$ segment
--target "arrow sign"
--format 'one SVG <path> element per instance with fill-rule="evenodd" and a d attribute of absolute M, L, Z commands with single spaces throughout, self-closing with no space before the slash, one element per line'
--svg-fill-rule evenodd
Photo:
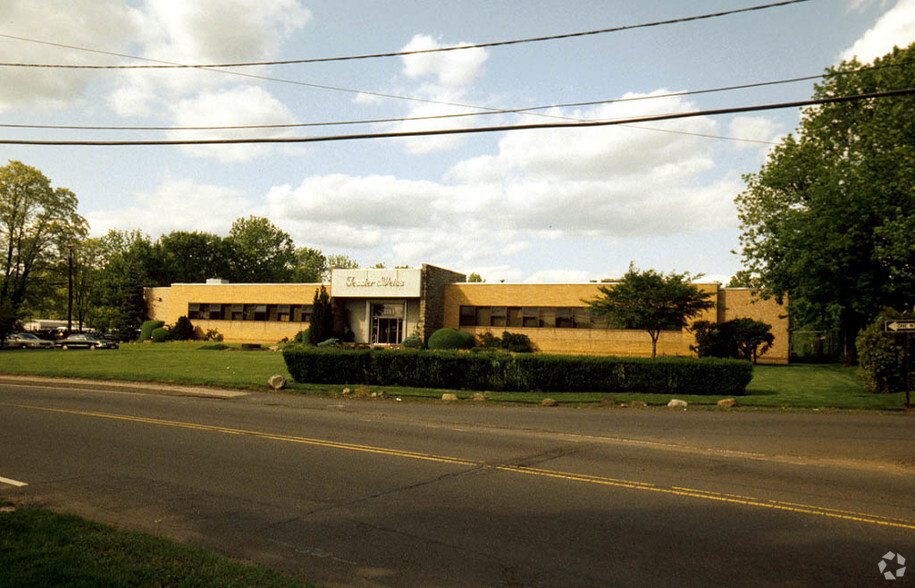
<path fill-rule="evenodd" d="M 888 332 L 904 333 L 915 332 L 915 320 L 894 320 L 885 322 L 885 330 Z"/>

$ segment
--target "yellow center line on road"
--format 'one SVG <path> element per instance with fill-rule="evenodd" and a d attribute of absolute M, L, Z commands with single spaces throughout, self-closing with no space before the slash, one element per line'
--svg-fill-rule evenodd
<path fill-rule="evenodd" d="M 824 507 L 722 493 L 674 486 L 662 487 L 650 483 L 522 466 L 498 465 L 468 459 L 341 442 L 186 422 L 118 414 L 5 403 L 0 402 L 0 406 L 140 423 L 227 434 L 250 436 L 270 440 L 427 461 L 584 483 L 747 506 L 764 508 L 911 530 L 915 530 L 915 521 L 904 519 Z"/>

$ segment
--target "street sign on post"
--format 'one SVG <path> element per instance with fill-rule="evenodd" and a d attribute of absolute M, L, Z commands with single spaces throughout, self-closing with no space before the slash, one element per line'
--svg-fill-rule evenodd
<path fill-rule="evenodd" d="M 902 333 L 915 333 L 915 320 L 900 320 L 896 319 L 894 320 L 887 320 L 885 323 L 885 332 Z"/>
<path fill-rule="evenodd" d="M 915 320 L 887 320 L 885 323 L 885 331 L 888 333 L 901 334 L 905 335 L 904 353 L 905 383 L 905 404 L 906 408 L 910 408 L 910 396 L 911 380 L 909 350 L 909 343 L 910 335 L 915 332 Z"/>

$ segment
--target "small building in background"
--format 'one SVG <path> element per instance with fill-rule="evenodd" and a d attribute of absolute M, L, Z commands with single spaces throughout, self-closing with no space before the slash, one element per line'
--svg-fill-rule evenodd
<path fill-rule="evenodd" d="M 526 334 L 541 353 L 629 356 L 650 356 L 651 346 L 646 331 L 609 328 L 605 320 L 593 314 L 585 301 L 599 296 L 599 288 L 613 283 L 542 284 L 468 283 L 464 274 L 425 264 L 420 268 L 376 269 L 333 269 L 327 285 L 338 330 L 348 332 L 355 343 L 385 346 L 399 345 L 408 336 L 417 335 L 426 340 L 438 328 L 449 327 L 479 335 L 488 332 L 500 337 L 503 331 Z M 174 324 L 180 316 L 187 316 L 200 333 L 217 330 L 226 341 L 267 344 L 291 338 L 309 326 L 312 303 L 322 284 L 231 284 L 220 280 L 201 284 L 179 284 L 145 290 L 149 317 Z M 788 363 L 789 353 L 787 310 L 772 299 L 760 299 L 751 288 L 724 288 L 718 283 L 695 284 L 718 304 L 694 319 L 721 322 L 737 318 L 749 318 L 770 324 L 775 341 L 771 349 L 758 359 L 760 363 Z M 694 335 L 686 328 L 662 332 L 658 344 L 658 355 L 693 356 Z"/>

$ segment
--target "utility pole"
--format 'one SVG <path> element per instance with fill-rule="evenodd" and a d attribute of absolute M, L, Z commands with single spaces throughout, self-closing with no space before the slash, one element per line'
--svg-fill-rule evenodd
<path fill-rule="evenodd" d="M 72 321 L 73 299 L 73 244 L 67 244 L 66 247 L 68 251 L 68 307 L 67 330 L 68 335 L 72 330 Z"/>

